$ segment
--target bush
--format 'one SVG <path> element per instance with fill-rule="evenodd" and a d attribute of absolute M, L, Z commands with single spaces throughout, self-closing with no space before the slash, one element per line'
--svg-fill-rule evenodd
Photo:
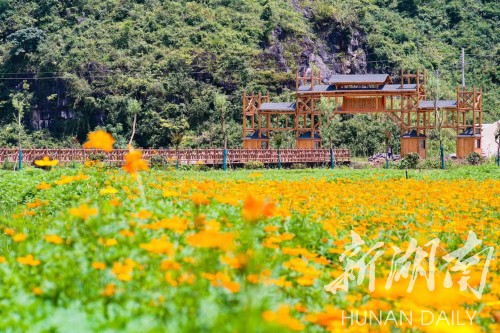
<path fill-rule="evenodd" d="M 92 152 L 88 154 L 87 157 L 90 161 L 99 162 L 104 162 L 107 158 L 106 154 L 97 152 Z"/>
<path fill-rule="evenodd" d="M 0 166 L 0 169 L 3 170 L 16 170 L 17 168 L 17 164 L 14 162 L 10 162 L 8 158 L 6 158 Z"/>
<path fill-rule="evenodd" d="M 160 155 L 153 155 L 151 158 L 150 163 L 151 167 L 163 167 L 167 165 L 168 164 L 167 160 L 164 156 Z"/>
<path fill-rule="evenodd" d="M 198 171 L 209 171 L 210 169 L 211 168 L 207 165 L 202 163 L 197 163 L 193 166 L 193 170 Z"/>
<path fill-rule="evenodd" d="M 423 160 L 418 163 L 418 168 L 421 169 L 439 169 L 441 168 L 441 164 L 440 159 L 432 158 L 428 158 L 424 160 Z"/>
<path fill-rule="evenodd" d="M 262 162 L 258 161 L 250 161 L 246 163 L 245 162 L 244 168 L 248 170 L 251 170 L 260 169 L 264 168 L 264 164 Z"/>
<path fill-rule="evenodd" d="M 309 167 L 304 163 L 294 163 L 292 164 L 291 164 L 290 168 L 293 169 L 306 169 Z"/>
<path fill-rule="evenodd" d="M 418 165 L 420 158 L 421 157 L 417 154 L 419 153 L 412 153 L 414 152 L 410 153 L 403 158 L 402 159 L 400 165 L 402 170 L 403 169 L 416 169 Z"/>
<path fill-rule="evenodd" d="M 480 154 L 476 152 L 471 152 L 467 157 L 467 162 L 471 165 L 477 165 L 481 163 L 482 162 L 482 158 Z"/>

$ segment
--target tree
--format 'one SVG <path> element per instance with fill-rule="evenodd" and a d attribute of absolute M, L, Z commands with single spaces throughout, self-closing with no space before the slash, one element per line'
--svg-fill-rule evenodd
<path fill-rule="evenodd" d="M 12 104 L 14 108 L 17 112 L 17 115 L 15 115 L 16 122 L 18 126 L 18 138 L 19 160 L 19 170 L 23 169 L 22 168 L 22 137 L 23 127 L 22 120 L 24 116 L 25 108 L 29 107 L 30 101 L 32 97 L 32 93 L 29 93 L 29 85 L 25 80 L 22 85 L 22 91 L 16 93 L 11 95 Z"/>
<path fill-rule="evenodd" d="M 179 147 L 183 139 L 186 132 L 189 128 L 189 125 L 187 121 L 183 116 L 172 121 L 170 120 L 162 121 L 161 126 L 169 131 L 171 141 L 175 148 L 176 154 L 176 170 L 179 166 Z"/>
<path fill-rule="evenodd" d="M 137 122 L 137 116 L 141 109 L 141 105 L 140 105 L 139 101 L 138 101 L 134 99 L 130 99 L 127 103 L 127 113 L 133 116 L 132 133 L 129 141 L 129 145 L 132 145 L 132 142 L 135 135 Z"/>
<path fill-rule="evenodd" d="M 281 169 L 281 163 L 280 152 L 280 148 L 287 142 L 288 138 L 287 134 L 283 131 L 280 131 L 273 135 L 272 139 L 272 144 L 277 148 L 278 162 L 278 168 Z"/>
<path fill-rule="evenodd" d="M 321 136 L 325 142 L 326 141 L 329 146 L 330 151 L 331 167 L 333 170 L 335 162 L 333 150 L 333 144 L 337 128 L 338 120 L 335 116 L 335 112 L 336 106 L 332 101 L 333 100 L 323 97 L 322 96 L 320 103 L 320 124 L 321 122 L 320 130 Z"/>

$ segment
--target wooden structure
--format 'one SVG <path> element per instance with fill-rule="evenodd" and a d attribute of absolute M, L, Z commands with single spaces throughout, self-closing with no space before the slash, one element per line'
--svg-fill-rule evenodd
<path fill-rule="evenodd" d="M 121 165 L 128 150 L 118 149 L 108 152 L 92 150 L 76 149 L 27 149 L 23 151 L 23 162 L 26 164 L 32 164 L 35 160 L 48 156 L 52 159 L 57 159 L 62 165 L 74 162 L 79 163 L 83 163 L 88 160 L 91 153 L 99 153 L 105 156 L 105 163 Z M 149 161 L 154 156 L 160 156 L 164 157 L 166 161 L 176 161 L 178 155 L 180 164 L 192 165 L 196 164 L 215 165 L 222 165 L 223 161 L 223 149 L 181 149 L 177 152 L 172 149 L 142 149 L 143 158 Z M 277 151 L 273 149 L 227 149 L 228 164 L 239 165 L 252 161 L 257 161 L 267 164 L 277 164 Z M 312 163 L 316 164 L 327 163 L 331 160 L 329 150 L 325 149 L 310 150 L 300 149 L 284 149 L 280 151 L 280 159 L 282 164 L 291 163 Z M 6 161 L 18 163 L 19 154 L 17 149 L 0 149 L 0 164 Z M 347 149 L 334 149 L 335 160 L 341 163 L 346 163 L 350 161 L 350 151 Z"/>
<path fill-rule="evenodd" d="M 294 102 L 271 103 L 268 95 L 243 93 L 243 147 L 249 149 L 269 149 L 269 141 L 275 132 L 284 130 L 294 132 L 296 140 L 296 147 L 303 149 L 321 149 L 320 114 L 319 104 L 322 98 L 333 100 L 334 114 L 384 113 L 400 128 L 401 138 L 401 152 L 403 156 L 411 152 L 417 152 L 422 158 L 426 158 L 426 141 L 429 130 L 440 128 L 450 128 L 457 131 L 457 157 L 465 157 L 472 151 L 481 151 L 482 104 L 482 91 L 476 88 L 471 91 L 457 89 L 457 100 L 442 100 L 434 101 L 426 99 L 426 71 L 409 72 L 402 70 L 396 84 L 388 74 L 333 75 L 325 80 L 312 74 L 308 76 L 296 76 L 296 94 Z"/>

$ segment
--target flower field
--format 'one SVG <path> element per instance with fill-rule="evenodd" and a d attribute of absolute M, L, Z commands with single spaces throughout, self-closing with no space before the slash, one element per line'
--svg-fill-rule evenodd
<path fill-rule="evenodd" d="M 125 170 L 97 165 L 74 168 L 28 169 L 18 173 L 0 171 L 0 332 L 283 332 L 290 331 L 325 332 L 500 332 L 500 277 L 496 250 L 500 241 L 500 172 L 492 166 L 410 174 L 409 180 L 398 170 L 241 171 L 183 172 L 152 170 L 131 157 Z M 472 239 L 471 231 L 483 242 L 462 258 L 462 265 L 442 260 Z M 348 256 L 366 264 L 364 276 L 357 269 L 344 276 Z M 392 320 L 391 313 L 418 311 L 412 321 Z M 394 276 L 394 258 L 406 254 L 409 266 L 402 265 Z M 423 322 L 422 311 L 435 319 L 429 326 Z M 380 315 L 379 322 L 362 323 L 372 314 Z M 356 310 L 360 318 L 353 322 L 345 316 Z M 341 288 L 342 276 L 346 277 L 348 291 Z M 429 291 L 430 275 L 437 282 Z M 396 277 L 388 289 L 387 276 Z M 487 249 L 495 249 L 489 261 Z M 420 249 L 413 253 L 408 250 L 415 245 Z M 479 260 L 466 260 L 476 253 Z M 413 278 L 412 290 L 407 292 Z"/>

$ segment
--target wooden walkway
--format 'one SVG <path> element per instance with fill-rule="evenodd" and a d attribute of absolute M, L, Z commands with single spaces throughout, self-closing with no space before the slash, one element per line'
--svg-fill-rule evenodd
<path fill-rule="evenodd" d="M 74 149 L 27 149 L 23 151 L 23 163 L 30 164 L 36 160 L 48 156 L 52 159 L 57 159 L 63 165 L 72 162 L 82 163 L 89 159 L 89 155 L 98 153 L 106 156 L 105 162 L 112 164 L 122 164 L 124 159 L 124 155 L 129 151 L 124 149 L 118 149 L 108 152 L 94 150 Z M 227 160 L 228 164 L 244 164 L 251 161 L 257 161 L 267 164 L 277 164 L 277 150 L 271 149 L 227 149 Z M 281 153 L 281 163 L 328 163 L 330 160 L 330 154 L 328 149 L 284 149 L 280 151 Z M 195 164 L 218 165 L 222 164 L 223 158 L 223 149 L 183 149 L 178 151 L 179 164 Z M 177 157 L 176 151 L 172 149 L 142 149 L 144 159 L 149 161 L 154 156 L 163 156 L 168 162 L 176 161 Z M 11 162 L 18 162 L 18 149 L 0 149 L 0 163 L 2 163 L 7 159 Z M 334 149 L 334 155 L 337 163 L 345 163 L 350 161 L 350 149 Z"/>

